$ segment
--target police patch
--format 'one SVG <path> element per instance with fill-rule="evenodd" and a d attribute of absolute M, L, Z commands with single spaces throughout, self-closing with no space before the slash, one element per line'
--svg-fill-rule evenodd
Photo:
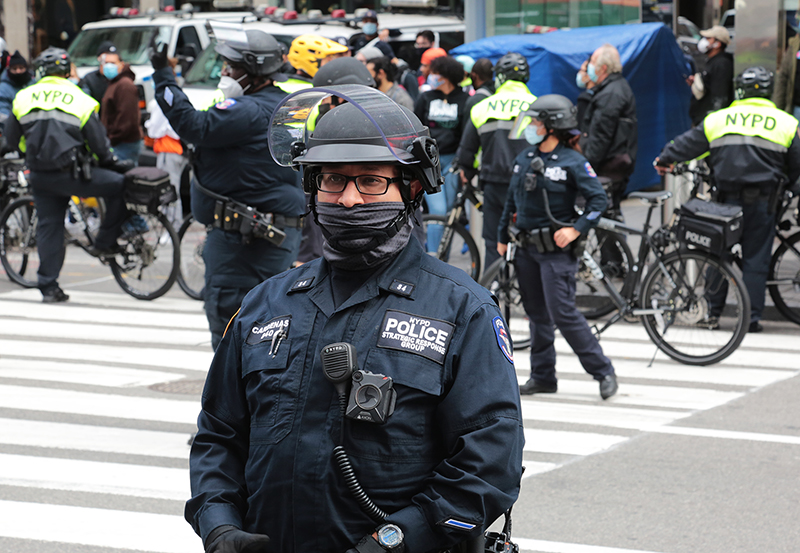
<path fill-rule="evenodd" d="M 408 313 L 388 310 L 385 315 L 379 331 L 378 347 L 413 353 L 427 358 L 440 364 L 444 364 L 449 345 L 455 326 L 445 321 L 420 317 Z"/>
<path fill-rule="evenodd" d="M 492 320 L 492 325 L 495 332 L 498 344 L 501 350 L 508 360 L 513 364 L 513 350 L 511 345 L 511 341 L 502 317 L 498 316 Z"/>
<path fill-rule="evenodd" d="M 230 98 L 216 104 L 215 107 L 218 109 L 224 110 L 229 108 L 233 106 L 237 103 L 235 99 L 231 98 Z"/>
<path fill-rule="evenodd" d="M 389 287 L 389 290 L 399 295 L 408 297 L 412 294 L 415 287 L 413 284 L 408 283 L 395 279 Z"/>
<path fill-rule="evenodd" d="M 271 341 L 278 332 L 283 331 L 288 334 L 291 319 L 291 315 L 284 315 L 286 316 L 276 317 L 265 323 L 255 323 L 251 329 L 250 333 L 245 342 L 252 345 L 261 343 L 267 341 Z"/>
<path fill-rule="evenodd" d="M 311 288 L 315 278 L 314 276 L 310 277 L 304 278 L 295 282 L 290 289 L 289 293 L 293 292 L 306 290 Z"/>
<path fill-rule="evenodd" d="M 590 163 L 587 161 L 584 166 L 587 174 L 591 177 L 597 177 L 597 175 Z"/>

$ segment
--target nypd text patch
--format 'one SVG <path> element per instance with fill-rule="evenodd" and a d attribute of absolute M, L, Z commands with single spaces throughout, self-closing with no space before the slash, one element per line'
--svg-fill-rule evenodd
<path fill-rule="evenodd" d="M 271 341 L 276 334 L 282 331 L 288 333 L 291 320 L 291 315 L 284 315 L 286 316 L 276 317 L 265 323 L 258 323 L 254 324 L 245 342 L 252 345 L 261 343 L 267 341 Z"/>
<path fill-rule="evenodd" d="M 414 353 L 441 364 L 444 364 L 449 344 L 456 326 L 444 321 L 420 317 L 407 313 L 391 310 L 386 312 L 379 330 L 378 347 Z"/>
<path fill-rule="evenodd" d="M 493 319 L 492 324 L 497 339 L 498 345 L 503 353 L 510 362 L 513 363 L 513 351 L 509 335 L 502 317 L 498 316 Z"/>

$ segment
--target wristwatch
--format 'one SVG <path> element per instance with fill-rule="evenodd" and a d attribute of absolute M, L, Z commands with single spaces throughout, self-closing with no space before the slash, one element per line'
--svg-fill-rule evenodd
<path fill-rule="evenodd" d="M 402 530 L 397 526 L 393 524 L 385 524 L 377 529 L 377 540 L 380 546 L 385 550 L 392 553 L 403 553 L 404 549 L 404 536 Z"/>

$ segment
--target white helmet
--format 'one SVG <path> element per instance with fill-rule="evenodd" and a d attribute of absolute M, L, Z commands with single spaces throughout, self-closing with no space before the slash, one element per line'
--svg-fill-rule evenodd
<path fill-rule="evenodd" d="M 0 53 L 7 51 L 7 44 L 5 40 L 1 37 L 0 38 Z"/>

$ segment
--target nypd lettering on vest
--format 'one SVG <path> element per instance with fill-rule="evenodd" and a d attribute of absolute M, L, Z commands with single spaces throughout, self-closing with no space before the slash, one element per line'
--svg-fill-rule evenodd
<path fill-rule="evenodd" d="M 444 364 L 450 341 L 456 326 L 444 321 L 420 317 L 404 312 L 388 310 L 385 315 L 379 331 L 377 347 L 409 352 L 425 357 L 440 364 Z"/>
<path fill-rule="evenodd" d="M 265 323 L 258 323 L 254 324 L 246 340 L 247 344 L 253 345 L 268 341 L 272 341 L 273 337 L 279 332 L 285 332 L 284 336 L 288 333 L 291 320 L 291 315 L 284 315 L 286 316 L 276 317 Z"/>

